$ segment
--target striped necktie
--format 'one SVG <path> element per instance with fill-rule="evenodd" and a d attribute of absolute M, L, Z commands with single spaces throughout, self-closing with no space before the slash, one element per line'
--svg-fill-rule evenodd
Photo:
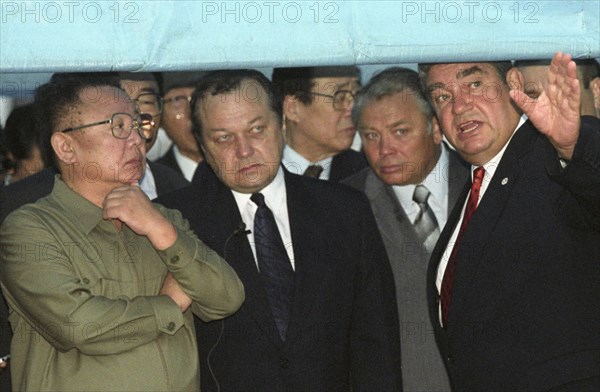
<path fill-rule="evenodd" d="M 276 326 L 283 341 L 285 341 L 291 310 L 291 305 L 294 288 L 294 274 L 289 257 L 284 245 L 272 212 L 266 204 L 263 196 L 260 192 L 251 195 L 251 200 L 258 206 L 254 219 L 254 235 L 256 254 L 260 272 Z"/>
<path fill-rule="evenodd" d="M 418 237 L 428 252 L 432 252 L 440 233 L 438 224 L 434 214 L 427 202 L 431 192 L 423 185 L 418 185 L 415 189 L 413 196 L 413 200 L 418 204 L 420 209 L 415 220 L 413 225 Z"/>

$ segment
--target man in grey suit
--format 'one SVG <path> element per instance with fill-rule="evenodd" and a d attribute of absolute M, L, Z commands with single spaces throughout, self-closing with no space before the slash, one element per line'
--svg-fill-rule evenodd
<path fill-rule="evenodd" d="M 395 280 L 401 335 L 402 378 L 405 391 L 449 391 L 450 387 L 445 367 L 434 338 L 432 323 L 427 309 L 426 278 L 429 256 L 469 174 L 466 164 L 442 142 L 442 135 L 433 111 L 421 89 L 417 72 L 392 66 L 371 79 L 358 96 L 352 115 L 363 142 L 364 151 L 370 166 L 342 182 L 365 192 L 370 202 L 390 260 Z"/>

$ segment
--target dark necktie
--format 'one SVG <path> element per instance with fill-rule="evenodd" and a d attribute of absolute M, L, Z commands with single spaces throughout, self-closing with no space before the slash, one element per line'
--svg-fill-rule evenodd
<path fill-rule="evenodd" d="M 315 164 L 308 166 L 308 167 L 302 175 L 306 176 L 318 179 L 324 168 L 317 164 Z"/>
<path fill-rule="evenodd" d="M 419 205 L 420 209 L 415 220 L 413 225 L 418 237 L 428 252 L 432 251 L 438 238 L 440 233 L 437 221 L 433 212 L 427 202 L 431 192 L 423 185 L 417 185 L 413 195 L 413 200 Z"/>
<path fill-rule="evenodd" d="M 452 295 L 454 273 L 456 265 L 457 254 L 460 247 L 462 238 L 466 230 L 468 224 L 477 207 L 481 185 L 484 177 L 485 171 L 483 167 L 477 167 L 474 172 L 472 185 L 468 201 L 465 210 L 462 223 L 445 270 L 440 291 L 440 296 L 442 319 L 443 326 L 447 329 L 448 319 Z"/>
<path fill-rule="evenodd" d="M 291 304 L 294 288 L 294 274 L 289 257 L 282 240 L 272 212 L 265 203 L 264 197 L 260 192 L 251 195 L 251 200 L 258 206 L 254 219 L 254 236 L 257 259 L 260 272 L 276 326 L 282 339 L 284 341 L 290 317 Z"/>

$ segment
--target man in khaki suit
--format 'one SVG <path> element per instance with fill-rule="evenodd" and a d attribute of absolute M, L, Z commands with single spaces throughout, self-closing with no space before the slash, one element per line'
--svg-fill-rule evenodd
<path fill-rule="evenodd" d="M 187 391 L 199 389 L 199 374 L 192 312 L 205 321 L 220 319 L 235 312 L 244 300 L 243 286 L 232 269 L 193 234 L 179 212 L 151 203 L 138 184 L 144 173 L 146 128 L 133 103 L 124 91 L 105 82 L 73 78 L 47 85 L 38 92 L 38 98 L 49 109 L 52 146 L 60 171 L 51 194 L 8 215 L 0 230 L 0 272 L 2 288 L 10 309 L 9 318 L 14 334 L 11 346 L 11 372 L 14 390 Z"/>

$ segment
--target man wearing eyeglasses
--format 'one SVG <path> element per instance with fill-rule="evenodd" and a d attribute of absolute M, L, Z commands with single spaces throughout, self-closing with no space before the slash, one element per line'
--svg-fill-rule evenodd
<path fill-rule="evenodd" d="M 144 125 L 150 116 L 137 113 L 136 106 L 123 90 L 113 86 L 80 78 L 51 83 L 36 93 L 50 114 L 51 143 L 60 172 L 50 195 L 11 213 L 0 228 L 0 274 L 3 292 L 11 310 L 10 320 L 14 335 L 11 347 L 11 372 L 14 390 L 127 391 L 153 390 L 190 391 L 198 389 L 199 374 L 192 312 L 205 321 L 220 319 L 237 311 L 244 298 L 243 286 L 230 266 L 196 237 L 178 212 L 151 203 L 138 185 L 145 171 L 145 140 L 151 135 Z"/>
<path fill-rule="evenodd" d="M 163 78 L 164 102 L 164 110 L 162 118 L 162 127 L 174 143 L 164 156 L 156 161 L 170 167 L 180 173 L 190 182 L 198 165 L 203 159 L 202 153 L 192 133 L 192 123 L 190 103 L 192 93 L 196 84 L 204 73 L 198 72 L 167 72 L 162 74 Z"/>
<path fill-rule="evenodd" d="M 163 102 L 156 77 L 151 73 L 136 73 L 122 72 L 120 73 L 58 73 L 53 75 L 51 82 L 67 79 L 71 80 L 78 79 L 99 80 L 124 90 L 136 105 L 138 112 L 152 116 L 142 125 L 148 133 L 148 137 L 145 142 L 147 153 L 157 140 L 157 135 L 161 122 L 163 107 Z M 51 167 L 43 170 L 29 177 L 15 183 L 3 189 L 0 195 L 0 225 L 8 214 L 21 206 L 35 201 L 51 192 L 54 182 L 54 176 L 57 172 L 57 167 Z M 139 183 L 141 189 L 147 194 L 150 199 L 154 199 L 159 195 L 185 187 L 190 183 L 178 172 L 164 164 L 147 160 L 144 175 Z M 48 139 L 46 145 L 50 148 Z M 46 113 L 46 118 L 51 114 Z"/>
<path fill-rule="evenodd" d="M 285 167 L 292 173 L 305 175 L 325 180 L 338 181 L 368 166 L 363 154 L 350 149 L 356 132 L 351 117 L 354 98 L 360 87 L 360 71 L 356 66 L 349 67 L 319 67 L 277 68 L 273 71 L 272 80 L 283 106 L 286 143 L 282 160 Z"/>
<path fill-rule="evenodd" d="M 119 72 L 120 85 L 136 105 L 137 110 L 141 113 L 150 115 L 152 117 L 144 124 L 144 128 L 149 132 L 149 136 L 146 142 L 146 151 L 149 151 L 157 141 L 158 134 L 161 123 L 164 105 L 162 96 L 160 95 L 158 82 L 153 73 L 139 73 Z M 188 185 L 189 183 L 179 171 L 159 162 L 153 162 L 148 160 L 145 174 L 140 182 L 141 189 L 152 199 L 156 198 L 160 194 L 179 189 Z"/>

